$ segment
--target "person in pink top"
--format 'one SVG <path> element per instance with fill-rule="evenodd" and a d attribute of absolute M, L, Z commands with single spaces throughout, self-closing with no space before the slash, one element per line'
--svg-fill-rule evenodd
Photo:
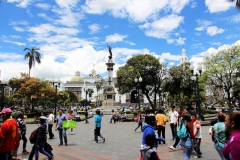
<path fill-rule="evenodd" d="M 240 158 L 240 123 L 239 124 L 240 118 L 240 113 L 236 112 L 231 112 L 230 114 L 226 116 L 225 121 L 225 126 L 227 131 L 229 132 L 230 136 L 227 142 L 222 151 L 222 153 L 225 159 L 228 160 L 239 160 Z"/>
<path fill-rule="evenodd" d="M 72 120 L 73 119 L 72 114 L 73 113 L 72 110 L 70 110 L 67 115 L 68 119 L 68 120 Z M 73 129 L 72 127 L 71 129 L 71 133 L 69 133 L 73 135 L 74 134 Z"/>

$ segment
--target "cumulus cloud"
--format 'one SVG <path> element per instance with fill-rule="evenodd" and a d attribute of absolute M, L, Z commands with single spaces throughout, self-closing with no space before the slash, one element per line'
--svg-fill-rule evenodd
<path fill-rule="evenodd" d="M 220 12 L 224 12 L 231 8 L 231 7 L 235 6 L 235 2 L 232 2 L 224 0 L 205 0 L 205 4 L 208 9 L 210 13 Z"/>
<path fill-rule="evenodd" d="M 224 32 L 224 29 L 219 28 L 216 26 L 210 26 L 212 27 L 208 27 L 207 30 L 207 34 L 210 34 L 208 35 L 213 36 L 217 34 L 220 34 Z"/>
<path fill-rule="evenodd" d="M 20 32 L 24 32 L 25 30 L 25 29 L 18 27 L 13 27 L 14 30 Z"/>
<path fill-rule="evenodd" d="M 88 27 L 90 30 L 90 34 L 93 34 L 99 32 L 100 28 L 101 27 L 97 24 L 91 24 L 93 25 L 89 25 Z"/>
<path fill-rule="evenodd" d="M 105 42 L 110 43 L 114 43 L 123 41 L 125 37 L 126 39 L 127 35 L 121 35 L 117 33 L 115 33 L 112 35 L 106 36 Z"/>

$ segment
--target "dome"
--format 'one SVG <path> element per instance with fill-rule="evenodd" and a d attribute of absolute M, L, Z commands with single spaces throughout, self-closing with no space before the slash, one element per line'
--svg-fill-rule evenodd
<path fill-rule="evenodd" d="M 75 76 L 71 79 L 71 81 L 78 82 L 83 82 L 83 78 L 80 76 L 80 72 L 78 71 L 77 71 Z"/>

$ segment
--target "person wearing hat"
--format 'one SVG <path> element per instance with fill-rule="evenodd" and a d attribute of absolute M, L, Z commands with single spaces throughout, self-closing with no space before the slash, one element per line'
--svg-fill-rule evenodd
<path fill-rule="evenodd" d="M 39 156 L 38 152 L 39 152 L 47 156 L 49 160 L 52 160 L 54 158 L 53 155 L 52 155 L 45 150 L 44 151 L 44 146 L 46 142 L 47 137 L 46 135 L 47 127 L 45 123 L 47 119 L 48 118 L 44 116 L 40 116 L 39 120 L 40 126 L 38 129 L 37 134 L 37 139 L 35 145 L 35 160 L 38 160 Z"/>
<path fill-rule="evenodd" d="M 12 152 L 15 148 L 16 150 L 16 142 L 18 139 L 18 126 L 17 122 L 13 119 L 11 117 L 11 113 L 12 113 L 11 109 L 7 108 L 4 108 L 0 113 L 1 116 L 3 120 L 3 124 L 1 125 L 0 134 L 0 160 L 5 160 L 12 159 L 11 151 Z"/>
<path fill-rule="evenodd" d="M 59 115 L 57 116 L 55 120 L 56 120 L 55 127 L 55 131 L 57 131 L 58 129 L 59 134 L 60 142 L 59 146 L 62 146 L 63 144 L 63 139 L 64 137 L 65 146 L 67 146 L 67 139 L 66 130 L 68 129 L 64 128 L 63 129 L 62 123 L 63 121 L 68 119 L 67 115 L 65 114 L 63 114 L 63 110 L 60 108 L 58 111 Z"/>
<path fill-rule="evenodd" d="M 174 141 L 177 135 L 177 127 L 178 113 L 175 109 L 175 108 L 174 104 L 171 108 L 171 111 L 169 111 L 169 117 L 168 121 L 171 128 L 172 134 L 172 138 Z"/>

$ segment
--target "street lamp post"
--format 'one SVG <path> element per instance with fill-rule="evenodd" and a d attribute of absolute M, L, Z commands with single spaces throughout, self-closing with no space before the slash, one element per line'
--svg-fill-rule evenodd
<path fill-rule="evenodd" d="M 56 114 L 57 102 L 57 90 L 60 86 L 60 83 L 58 82 L 52 82 L 52 84 L 55 89 L 55 100 L 54 113 L 54 114 L 56 118 Z"/>
<path fill-rule="evenodd" d="M 159 107 L 161 107 L 161 92 L 162 88 L 160 86 L 159 91 Z"/>
<path fill-rule="evenodd" d="M 195 101 L 196 101 L 195 103 L 196 107 L 197 119 L 201 121 L 203 120 L 201 113 L 201 110 L 199 98 L 199 86 L 198 77 L 201 76 L 202 71 L 202 67 L 200 64 L 196 70 L 198 71 L 194 74 L 194 67 L 192 64 L 190 67 L 191 72 L 193 77 L 196 77 L 194 78 L 196 87 L 195 96 Z"/>
<path fill-rule="evenodd" d="M 4 107 L 4 90 L 6 85 L 7 87 L 7 84 L 3 83 L 0 81 L 0 85 L 2 89 L 2 93 L 1 106 L 1 111 Z"/>
<path fill-rule="evenodd" d="M 140 110 L 140 94 L 139 96 L 140 83 L 142 82 L 142 78 L 140 76 L 139 78 L 135 78 L 134 81 L 137 83 L 136 88 L 137 86 L 138 98 L 138 106 Z"/>

